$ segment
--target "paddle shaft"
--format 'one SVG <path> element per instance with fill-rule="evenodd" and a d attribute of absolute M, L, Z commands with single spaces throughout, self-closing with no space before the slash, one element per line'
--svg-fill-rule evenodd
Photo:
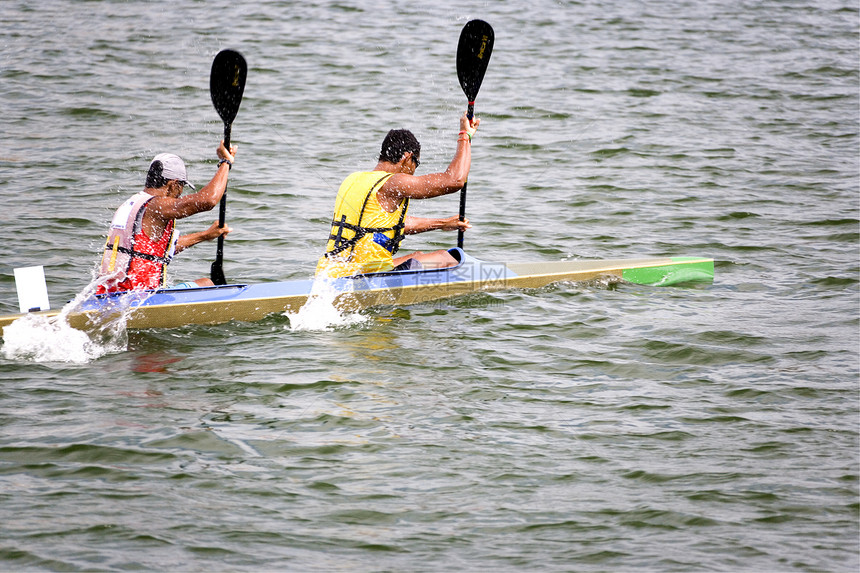
<path fill-rule="evenodd" d="M 466 180 L 460 194 L 459 219 L 461 222 L 465 221 L 466 203 L 466 194 L 468 182 Z M 465 231 L 461 227 L 458 231 L 457 247 L 463 248 L 464 242 L 464 235 Z M 474 116 L 474 102 L 468 102 L 467 117 L 471 122 Z"/>
<path fill-rule="evenodd" d="M 218 237 L 216 259 L 213 263 L 212 272 L 213 276 L 217 267 L 220 271 L 223 277 L 223 254 L 224 236 L 223 234 Z M 226 183 L 225 189 L 220 202 L 219 211 L 219 227 L 222 228 L 225 226 L 226 218 Z M 225 122 L 224 127 L 224 145 L 229 152 L 230 146 L 231 128 L 231 124 Z M 225 283 L 215 283 L 218 284 L 227 284 Z"/>

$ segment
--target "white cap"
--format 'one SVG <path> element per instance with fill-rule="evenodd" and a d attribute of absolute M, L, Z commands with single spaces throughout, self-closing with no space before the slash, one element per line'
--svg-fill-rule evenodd
<path fill-rule="evenodd" d="M 187 180 L 187 174 L 185 165 L 182 159 L 178 155 L 167 153 L 162 153 L 155 156 L 150 165 L 150 169 L 156 161 L 160 161 L 162 165 L 162 177 L 167 180 L 177 180 L 189 186 L 193 189 L 196 188 Z"/>

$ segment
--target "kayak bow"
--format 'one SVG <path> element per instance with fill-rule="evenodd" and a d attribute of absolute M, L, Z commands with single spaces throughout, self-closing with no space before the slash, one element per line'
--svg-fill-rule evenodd
<path fill-rule="evenodd" d="M 538 288 L 560 281 L 585 281 L 609 276 L 631 283 L 664 286 L 687 282 L 713 281 L 714 264 L 712 259 L 689 257 L 514 263 L 490 263 L 475 258 L 456 248 L 449 251 L 460 261 L 456 267 L 415 271 L 393 271 L 333 279 L 330 284 L 336 292 L 335 305 L 342 310 L 350 312 L 376 306 L 416 304 L 476 292 L 487 292 L 515 288 Z M 127 325 L 128 329 L 170 328 L 193 324 L 216 324 L 231 321 L 257 321 L 272 313 L 297 312 L 305 304 L 311 292 L 313 279 L 253 284 L 236 284 L 186 289 L 165 289 L 96 296 L 86 300 L 67 316 L 72 327 L 85 328 L 90 321 L 100 321 L 131 309 Z M 26 314 L 0 316 L 1 329 Z M 32 313 L 49 317 L 59 315 L 59 310 Z"/>

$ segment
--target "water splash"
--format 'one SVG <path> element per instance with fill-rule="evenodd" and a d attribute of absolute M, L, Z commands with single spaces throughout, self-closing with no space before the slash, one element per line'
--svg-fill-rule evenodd
<path fill-rule="evenodd" d="M 340 310 L 336 305 L 336 297 L 344 292 L 336 288 L 332 280 L 324 277 L 317 277 L 314 282 L 309 296 L 305 304 L 295 313 L 284 313 L 289 319 L 289 328 L 293 331 L 328 331 L 340 327 L 345 327 L 366 322 L 368 318 L 358 313 L 351 313 Z"/>
<path fill-rule="evenodd" d="M 29 361 L 38 363 L 49 362 L 84 364 L 95 360 L 105 355 L 126 351 L 128 344 L 128 339 L 126 326 L 128 318 L 133 308 L 126 304 L 113 309 L 111 314 L 96 318 L 88 323 L 86 331 L 71 327 L 68 316 L 78 310 L 82 302 L 93 295 L 100 283 L 95 279 L 89 284 L 71 301 L 65 305 L 57 315 L 51 316 L 28 314 L 3 328 L 3 356 L 9 360 Z"/>

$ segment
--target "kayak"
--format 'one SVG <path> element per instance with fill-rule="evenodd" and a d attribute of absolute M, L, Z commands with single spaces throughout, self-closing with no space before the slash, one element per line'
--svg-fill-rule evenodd
<path fill-rule="evenodd" d="M 415 304 L 478 292 L 488 292 L 510 289 L 539 288 L 553 283 L 567 281 L 585 281 L 606 277 L 631 283 L 663 286 L 691 282 L 712 282 L 714 274 L 713 258 L 682 257 L 511 263 L 492 263 L 475 258 L 456 247 L 448 251 L 459 261 L 456 266 L 440 269 L 392 271 L 325 280 L 325 288 L 331 293 L 334 305 L 343 312 L 353 312 L 371 307 Z M 296 313 L 321 286 L 319 281 L 308 279 L 254 284 L 230 284 L 210 287 L 152 290 L 93 296 L 83 301 L 67 315 L 69 325 L 85 330 L 88 323 L 97 323 L 123 313 L 127 314 L 127 329 L 172 328 L 194 324 L 217 324 L 232 321 L 256 321 L 274 313 Z M 0 316 L 0 329 L 22 317 L 25 313 Z M 48 317 L 60 314 L 59 309 L 29 313 Z"/>

